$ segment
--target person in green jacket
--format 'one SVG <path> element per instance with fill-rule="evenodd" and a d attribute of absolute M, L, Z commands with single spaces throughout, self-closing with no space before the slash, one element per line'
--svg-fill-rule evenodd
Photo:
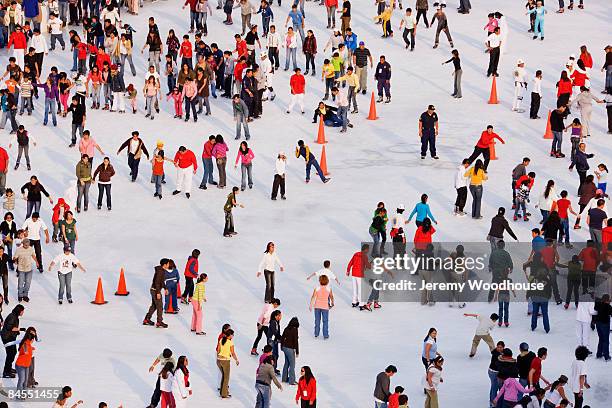
<path fill-rule="evenodd" d="M 77 187 L 77 202 L 76 207 L 77 213 L 80 213 L 81 205 L 81 201 L 83 201 L 83 207 L 84 211 L 88 210 L 89 189 L 91 185 L 92 181 L 92 171 L 90 162 L 87 154 L 83 154 L 81 160 L 77 163 L 76 167 Z"/>

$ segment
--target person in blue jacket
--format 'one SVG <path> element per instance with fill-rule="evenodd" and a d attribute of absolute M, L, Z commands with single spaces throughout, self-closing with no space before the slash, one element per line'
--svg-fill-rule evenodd
<path fill-rule="evenodd" d="M 352 56 L 358 45 L 357 35 L 353 33 L 351 28 L 350 27 L 346 29 L 346 33 L 344 37 L 344 43 L 347 48 L 349 61 L 352 61 Z"/>
<path fill-rule="evenodd" d="M 258 9 L 257 14 L 261 13 L 263 30 L 263 38 L 267 37 L 269 31 L 270 21 L 274 19 L 274 15 L 272 9 L 269 4 L 267 0 L 262 0 L 259 10 Z"/>
<path fill-rule="evenodd" d="M 170 260 L 169 269 L 165 269 L 165 283 L 168 293 L 165 297 L 164 313 L 177 313 L 179 310 L 177 302 L 177 288 L 180 277 L 178 270 L 173 260 Z M 172 311 L 168 311 L 170 302 L 172 305 Z"/>
<path fill-rule="evenodd" d="M 527 11 L 525 14 L 535 14 L 534 33 L 533 39 L 536 40 L 539 36 L 542 41 L 544 40 L 544 18 L 547 11 L 543 5 L 543 1 L 537 1 L 536 8 Z"/>
<path fill-rule="evenodd" d="M 383 90 L 386 95 L 385 103 L 390 103 L 391 97 L 390 89 L 391 67 L 389 63 L 386 60 L 385 56 L 381 55 L 375 71 L 375 79 L 377 82 L 378 98 L 377 102 L 383 102 Z"/>
<path fill-rule="evenodd" d="M 417 203 L 413 210 L 409 216 L 408 222 L 410 222 L 416 213 L 416 223 L 417 227 L 422 225 L 425 218 L 428 218 L 436 224 L 438 224 L 431 212 L 428 203 L 427 205 L 428 198 L 428 194 L 422 194 L 420 203 Z"/>
<path fill-rule="evenodd" d="M 35 21 L 39 14 L 39 5 L 38 0 L 23 0 L 22 6 L 24 12 L 25 20 L 33 22 L 34 29 L 40 29 L 40 21 Z"/>

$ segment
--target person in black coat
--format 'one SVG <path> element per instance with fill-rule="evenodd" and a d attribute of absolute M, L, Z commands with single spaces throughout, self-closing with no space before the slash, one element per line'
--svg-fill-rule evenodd
<path fill-rule="evenodd" d="M 505 207 L 499 207 L 498 212 L 496 216 L 492 218 L 491 223 L 490 230 L 488 234 L 488 239 L 491 245 L 491 251 L 495 250 L 497 247 L 497 242 L 503 240 L 504 231 L 508 232 L 508 233 L 514 240 L 518 241 L 518 239 L 513 231 L 509 226 L 508 220 L 504 217 L 505 213 Z"/>
<path fill-rule="evenodd" d="M 253 69 L 247 69 L 245 76 L 242 83 L 241 98 L 246 103 L 249 112 L 248 117 L 249 121 L 254 116 L 255 108 L 255 97 L 257 93 L 257 82 L 253 74 Z"/>
<path fill-rule="evenodd" d="M 25 219 L 29 219 L 33 212 L 40 212 L 41 203 L 43 194 L 48 198 L 51 204 L 53 204 L 53 201 L 50 195 L 43 186 L 39 182 L 37 176 L 32 176 L 29 182 L 23 185 L 20 190 L 24 197 L 27 201 L 27 210 Z M 25 193 L 27 189 L 27 197 Z"/>
<path fill-rule="evenodd" d="M 287 326 L 284 330 L 281 339 L 281 347 L 285 357 L 282 373 L 282 381 L 293 385 L 297 385 L 295 374 L 295 360 L 298 355 L 299 357 L 299 345 L 298 334 L 299 322 L 297 317 L 292 317 Z"/>
<path fill-rule="evenodd" d="M 17 304 L 6 318 L 0 332 L 0 337 L 5 345 L 8 343 L 15 342 L 18 336 L 20 330 L 19 323 L 19 318 L 23 315 L 25 308 L 22 304 Z M 9 346 L 5 346 L 6 350 L 6 355 L 3 373 L 3 378 L 15 378 L 15 371 L 12 366 L 17 353 L 17 347 L 15 343 Z"/>
<path fill-rule="evenodd" d="M 375 72 L 375 79 L 377 82 L 378 98 L 377 102 L 383 102 L 383 90 L 386 95 L 386 99 L 385 103 L 390 103 L 391 98 L 390 87 L 391 72 L 391 68 L 390 64 L 386 61 L 385 56 L 380 56 L 380 61 L 377 65 Z"/>
<path fill-rule="evenodd" d="M 9 211 L 4 216 L 4 220 L 0 224 L 0 233 L 2 237 L 2 245 L 6 247 L 6 252 L 9 259 L 9 268 L 12 272 L 14 269 L 12 258 L 13 250 L 13 242 L 17 235 L 17 229 L 16 224 L 13 213 Z M 5 300 L 6 302 L 6 295 Z"/>
<path fill-rule="evenodd" d="M 275 372 L 277 375 L 281 374 L 279 370 L 277 370 L 277 364 L 279 353 L 278 347 L 281 340 L 280 321 L 282 317 L 282 314 L 280 310 L 274 310 L 271 315 L 268 330 L 268 343 L 273 349 L 272 353 L 274 357 L 274 362 Z"/>
<path fill-rule="evenodd" d="M 313 123 L 317 123 L 322 115 L 325 126 L 337 127 L 342 126 L 342 121 L 337 115 L 337 108 L 327 105 L 321 101 L 317 108 L 314 112 L 313 119 Z"/>
<path fill-rule="evenodd" d="M 578 149 L 575 154 L 574 158 L 571 163 L 569 167 L 570 172 L 575 166 L 579 176 L 579 181 L 578 196 L 580 196 L 582 191 L 582 186 L 586 179 L 586 174 L 589 169 L 588 159 L 594 157 L 594 154 L 590 154 L 586 153 L 586 147 L 585 143 L 580 143 Z"/>

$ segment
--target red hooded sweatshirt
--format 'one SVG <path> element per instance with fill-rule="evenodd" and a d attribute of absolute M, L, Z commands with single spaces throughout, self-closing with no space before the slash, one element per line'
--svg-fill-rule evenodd
<path fill-rule="evenodd" d="M 60 215 L 63 219 L 64 214 L 68 211 L 70 210 L 70 205 L 66 204 L 64 199 L 63 198 L 59 198 L 56 205 L 53 208 L 52 222 L 53 224 L 57 224 L 60 219 Z"/>

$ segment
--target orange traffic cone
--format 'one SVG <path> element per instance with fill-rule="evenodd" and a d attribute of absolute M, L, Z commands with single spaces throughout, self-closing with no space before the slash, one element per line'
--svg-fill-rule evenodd
<path fill-rule="evenodd" d="M 317 140 L 315 142 L 319 144 L 323 144 L 327 143 L 326 138 L 325 140 L 324 122 L 323 115 L 320 115 L 319 125 L 318 132 Z"/>
<path fill-rule="evenodd" d="M 167 307 L 164 312 L 164 313 L 168 313 L 173 314 L 177 313 L 173 308 L 172 304 L 172 300 L 170 296 L 169 295 L 167 303 Z"/>
<path fill-rule="evenodd" d="M 493 76 L 492 85 L 491 89 L 490 98 L 488 102 L 488 104 L 499 104 L 499 101 L 497 95 L 496 82 L 496 78 L 497 77 Z"/>
<path fill-rule="evenodd" d="M 129 295 L 130 291 L 129 293 L 126 288 L 126 283 L 124 273 L 124 268 L 121 268 L 120 273 L 119 281 L 117 290 L 115 293 L 116 296 L 125 296 Z"/>
<path fill-rule="evenodd" d="M 108 303 L 108 302 L 104 300 L 104 296 L 103 292 L 102 281 L 101 277 L 99 277 L 98 280 L 96 293 L 94 301 L 90 302 L 93 304 L 100 305 Z"/>
<path fill-rule="evenodd" d="M 367 118 L 367 120 L 377 120 L 378 118 L 376 110 L 376 105 L 374 91 L 372 91 L 371 97 L 371 101 L 370 105 L 369 114 Z"/>
<path fill-rule="evenodd" d="M 326 153 L 325 146 L 322 147 L 322 148 L 320 164 L 321 169 L 324 175 L 327 176 L 330 174 L 327 169 L 326 157 Z"/>
<path fill-rule="evenodd" d="M 489 146 L 490 160 L 496 160 L 499 158 L 496 156 L 495 143 L 496 145 L 495 140 L 492 140 L 490 145 Z"/>
<path fill-rule="evenodd" d="M 180 282 L 178 282 L 177 285 L 177 298 L 181 298 L 181 291 Z"/>
<path fill-rule="evenodd" d="M 543 137 L 545 139 L 553 139 L 554 136 L 553 135 L 551 128 L 551 124 L 550 119 L 551 115 L 551 111 L 549 110 L 548 114 L 547 125 L 545 133 Z"/>

